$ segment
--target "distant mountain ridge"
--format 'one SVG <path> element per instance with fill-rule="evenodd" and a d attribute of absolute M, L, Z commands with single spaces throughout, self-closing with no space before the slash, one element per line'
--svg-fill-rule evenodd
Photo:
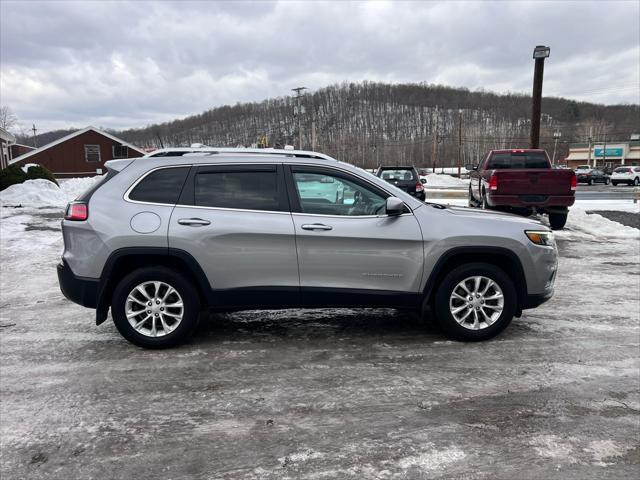
<path fill-rule="evenodd" d="M 462 163 L 476 160 L 489 148 L 527 147 L 528 143 L 531 96 L 520 94 L 502 94 L 425 84 L 390 84 L 363 82 L 333 85 L 302 96 L 304 110 L 301 119 L 303 148 L 311 148 L 315 138 L 316 149 L 359 165 L 368 166 L 391 162 L 409 162 L 422 165 L 455 165 L 460 151 Z M 140 128 L 110 132 L 140 147 L 183 146 L 198 142 L 214 146 L 249 146 L 265 139 L 269 146 L 298 143 L 298 119 L 295 113 L 296 98 L 286 96 L 255 103 L 244 103 L 216 107 L 186 118 Z M 563 134 L 558 145 L 558 158 L 565 156 L 570 142 L 585 141 L 590 134 L 596 142 L 607 135 L 609 141 L 626 139 L 639 128 L 640 105 L 618 105 L 608 106 L 546 96 L 542 103 L 541 147 L 551 150 L 553 143 L 552 131 L 559 128 Z M 72 129 L 43 133 L 37 137 L 39 146 L 68 134 Z"/>

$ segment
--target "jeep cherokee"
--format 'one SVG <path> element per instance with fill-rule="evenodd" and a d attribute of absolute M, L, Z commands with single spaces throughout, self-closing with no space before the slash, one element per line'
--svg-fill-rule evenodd
<path fill-rule="evenodd" d="M 107 161 L 108 173 L 88 191 L 68 205 L 62 223 L 64 250 L 58 272 L 61 290 L 69 300 L 96 310 L 96 324 L 106 321 L 109 309 L 117 329 L 128 341 L 146 348 L 162 348 L 179 344 L 194 330 L 202 310 L 227 311 L 315 307 L 386 307 L 411 309 L 423 315 L 431 311 L 447 336 L 459 340 L 483 340 L 495 336 L 525 309 L 535 307 L 552 297 L 558 257 L 552 232 L 538 221 L 503 213 L 425 203 L 364 170 L 315 152 L 293 151 L 211 149 L 205 153 Z"/>

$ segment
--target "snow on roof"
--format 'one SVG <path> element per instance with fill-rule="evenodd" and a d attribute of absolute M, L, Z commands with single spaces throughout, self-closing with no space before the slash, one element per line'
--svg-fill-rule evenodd
<path fill-rule="evenodd" d="M 81 135 L 89 131 L 93 131 L 123 145 L 128 147 L 144 155 L 146 152 L 139 148 L 131 144 L 108 133 L 94 127 L 90 126 L 80 130 L 79 130 L 57 140 L 31 151 L 12 159 L 8 164 L 12 164 L 24 160 L 29 157 L 53 147 L 77 136 Z"/>
<path fill-rule="evenodd" d="M 0 139 L 12 144 L 16 142 L 16 137 L 12 134 L 6 130 L 0 127 Z"/>

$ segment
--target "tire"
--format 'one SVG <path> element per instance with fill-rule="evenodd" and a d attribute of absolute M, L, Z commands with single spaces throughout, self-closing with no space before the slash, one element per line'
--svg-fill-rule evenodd
<path fill-rule="evenodd" d="M 178 271 L 165 267 L 146 267 L 135 270 L 123 278 L 116 287 L 113 294 L 111 307 L 114 323 L 121 335 L 130 342 L 140 347 L 154 349 L 174 347 L 190 336 L 197 325 L 200 313 L 200 302 L 198 294 L 192 282 Z M 131 319 L 142 324 L 139 331 L 127 319 L 127 308 L 135 312 L 140 311 L 139 315 Z M 174 292 L 169 293 L 165 303 L 157 303 L 169 291 L 165 286 L 173 288 Z M 138 290 L 134 292 L 135 288 L 142 285 L 147 297 Z M 152 314 L 157 318 L 151 317 L 145 312 L 159 310 Z M 131 293 L 135 300 L 128 300 Z M 175 320 L 181 312 L 181 320 Z M 172 306 L 181 303 L 182 307 Z M 159 293 L 155 287 L 159 284 Z M 156 305 L 152 305 L 157 296 Z M 154 327 L 157 336 L 153 336 Z M 164 325 L 169 327 L 166 331 Z M 162 305 L 167 305 L 166 310 Z"/>
<path fill-rule="evenodd" d="M 515 313 L 518 299 L 514 283 L 505 272 L 494 265 L 483 263 L 470 263 L 458 267 L 449 272 L 440 284 L 435 297 L 435 310 L 438 323 L 447 337 L 452 339 L 464 341 L 480 341 L 492 338 L 498 334 L 508 326 Z M 475 316 L 487 318 L 492 310 L 487 307 L 480 306 L 481 311 L 472 306 L 470 317 L 459 322 L 454 318 L 451 308 L 460 308 L 456 302 L 462 302 L 462 306 L 468 306 L 462 300 L 456 299 L 452 300 L 453 293 L 464 292 L 459 286 L 462 281 L 476 277 L 483 277 L 494 282 L 502 293 L 502 310 L 492 322 L 477 321 L 478 329 L 474 329 L 472 323 Z M 488 292 L 487 302 L 500 302 L 488 298 L 497 293 L 492 287 Z M 488 284 L 483 280 L 480 285 L 480 291 Z M 463 309 L 459 315 L 463 315 L 469 310 Z M 474 282 L 470 280 L 466 285 L 473 286 Z M 478 299 L 477 301 L 484 301 L 484 299 Z"/>
<path fill-rule="evenodd" d="M 609 178 L 605 178 L 604 183 L 605 185 L 609 185 L 610 181 L 610 179 Z"/>
<path fill-rule="evenodd" d="M 640 179 L 639 177 L 635 177 L 633 184 L 635 186 L 640 186 Z"/>
<path fill-rule="evenodd" d="M 568 213 L 548 213 L 549 221 L 552 230 L 559 230 L 563 229 L 567 221 Z"/>
<path fill-rule="evenodd" d="M 483 191 L 482 194 L 481 204 L 481 208 L 484 210 L 487 210 L 491 208 L 488 203 L 486 197 L 486 192 Z"/>
<path fill-rule="evenodd" d="M 618 182 L 613 181 L 610 183 L 614 186 L 617 186 L 618 184 Z"/>
<path fill-rule="evenodd" d="M 589 186 L 590 185 L 591 186 L 593 184 L 593 180 L 591 179 L 590 178 L 587 182 Z"/>
<path fill-rule="evenodd" d="M 468 206 L 471 207 L 476 207 L 477 205 L 473 198 L 472 189 L 470 185 L 468 195 Z"/>

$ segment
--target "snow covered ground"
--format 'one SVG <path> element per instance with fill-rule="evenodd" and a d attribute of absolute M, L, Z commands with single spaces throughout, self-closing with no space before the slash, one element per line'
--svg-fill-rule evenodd
<path fill-rule="evenodd" d="M 425 177 L 427 181 L 426 187 L 449 187 L 468 188 L 469 183 L 469 179 L 462 179 L 445 174 L 435 173 L 437 174 L 430 174 Z"/>
<path fill-rule="evenodd" d="M 555 296 L 549 303 L 525 313 L 494 341 L 472 344 L 454 343 L 408 314 L 385 309 L 360 311 L 351 309 L 269 311 L 216 315 L 201 324 L 190 344 L 169 351 L 147 351 L 132 347 L 121 338 L 110 321 L 96 328 L 92 311 L 67 302 L 58 289 L 55 267 L 62 249 L 60 221 L 64 204 L 86 186 L 70 180 L 58 190 L 26 187 L 28 194 L 0 193 L 0 410 L 0 478 L 94 478 L 351 479 L 468 478 L 578 479 L 635 478 L 639 471 L 638 427 L 640 408 L 640 232 L 585 211 L 608 210 L 638 211 L 627 203 L 579 204 L 572 210 L 567 229 L 557 233 L 560 262 Z"/>

